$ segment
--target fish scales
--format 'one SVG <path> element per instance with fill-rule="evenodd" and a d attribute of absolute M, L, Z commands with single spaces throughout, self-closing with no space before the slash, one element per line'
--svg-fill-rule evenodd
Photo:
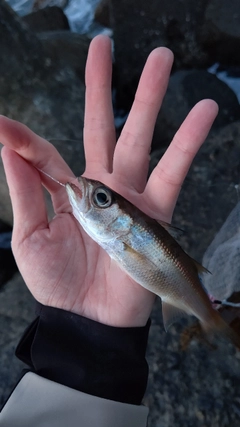
<path fill-rule="evenodd" d="M 185 252 L 170 233 L 172 230 L 170 224 L 160 223 L 149 217 L 121 196 L 100 182 L 79 176 L 77 184 L 67 183 L 66 188 L 73 214 L 84 229 L 119 265 L 124 271 L 138 283 L 161 298 L 164 324 L 166 329 L 182 314 L 191 314 L 197 317 L 206 331 L 212 330 L 228 337 L 240 348 L 240 338 L 223 320 L 218 312 L 214 310 L 208 296 L 201 284 L 198 274 L 206 270 L 189 256 Z"/>
<path fill-rule="evenodd" d="M 125 251 L 125 261 L 123 253 L 119 254 L 119 260 L 123 262 L 125 268 L 136 281 L 149 290 L 154 292 L 164 300 L 169 301 L 173 298 L 178 299 L 178 307 L 190 314 L 197 316 L 200 320 L 206 317 L 208 309 L 212 310 L 212 305 L 201 285 L 199 287 L 199 281 L 197 268 L 188 256 L 181 248 L 179 244 L 170 236 L 168 232 L 155 221 L 149 221 L 148 217 L 144 218 L 145 224 L 136 225 L 132 228 L 132 232 L 122 239 L 125 243 L 137 251 L 143 256 L 144 268 L 142 269 L 138 268 L 135 255 L 131 257 L 131 251 Z M 202 306 L 199 302 L 196 298 L 196 292 L 201 301 L 204 301 Z M 186 293 L 186 280 L 190 284 Z M 130 259 L 132 259 L 132 264 L 130 267 Z M 159 283 L 161 283 L 161 287 L 159 290 Z M 140 243 L 143 237 L 143 244 Z M 191 304 L 191 310 L 188 308 Z"/>

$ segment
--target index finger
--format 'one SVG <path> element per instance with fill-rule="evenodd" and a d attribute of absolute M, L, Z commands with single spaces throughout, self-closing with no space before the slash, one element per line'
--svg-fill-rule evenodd
<path fill-rule="evenodd" d="M 62 182 L 66 182 L 70 178 L 74 177 L 74 174 L 53 145 L 33 132 L 26 126 L 18 122 L 3 116 L 0 116 L 0 140 L 2 144 L 18 153 L 23 158 L 29 162 L 35 167 L 42 170 Z M 42 181 L 49 192 L 53 194 L 59 190 L 59 185 L 53 181 L 43 176 Z"/>

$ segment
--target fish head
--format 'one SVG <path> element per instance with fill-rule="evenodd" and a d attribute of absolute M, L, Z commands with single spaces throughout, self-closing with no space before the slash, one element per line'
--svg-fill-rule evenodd
<path fill-rule="evenodd" d="M 129 214 L 125 211 L 123 204 L 124 200 L 123 198 L 101 182 L 83 177 L 78 177 L 76 183 L 66 183 L 66 189 L 70 203 L 72 207 L 72 211 L 74 216 L 84 229 L 93 239 L 99 243 L 117 238 L 122 235 L 127 233 L 132 223 L 132 219 Z"/>

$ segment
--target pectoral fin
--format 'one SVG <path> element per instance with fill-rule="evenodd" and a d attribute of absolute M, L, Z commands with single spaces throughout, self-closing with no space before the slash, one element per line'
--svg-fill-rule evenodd
<path fill-rule="evenodd" d="M 180 309 L 174 306 L 163 300 L 162 301 L 162 312 L 164 327 L 166 332 L 171 325 L 180 318 L 185 317 L 187 317 L 187 313 Z"/>
<path fill-rule="evenodd" d="M 155 270 L 158 268 L 151 260 L 144 255 L 138 252 L 130 246 L 127 243 L 123 242 L 124 248 L 125 251 L 129 253 L 129 255 L 133 258 L 142 265 L 145 265 L 147 269 L 147 266 Z"/>
<path fill-rule="evenodd" d="M 125 251 L 129 253 L 129 255 L 130 255 L 136 259 L 136 261 L 144 261 L 146 260 L 145 256 L 140 253 L 134 249 L 129 245 L 127 243 L 123 242 L 124 250 Z"/>

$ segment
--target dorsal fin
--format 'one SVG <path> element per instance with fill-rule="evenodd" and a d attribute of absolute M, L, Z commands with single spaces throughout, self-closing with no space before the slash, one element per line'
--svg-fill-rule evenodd
<path fill-rule="evenodd" d="M 182 234 L 184 231 L 179 228 L 175 227 L 168 223 L 160 220 L 155 220 L 174 238 L 174 239 L 178 239 Z"/>
<path fill-rule="evenodd" d="M 198 272 L 198 274 L 212 274 L 209 270 L 196 261 L 195 259 L 191 258 L 191 259 L 196 267 Z"/>

